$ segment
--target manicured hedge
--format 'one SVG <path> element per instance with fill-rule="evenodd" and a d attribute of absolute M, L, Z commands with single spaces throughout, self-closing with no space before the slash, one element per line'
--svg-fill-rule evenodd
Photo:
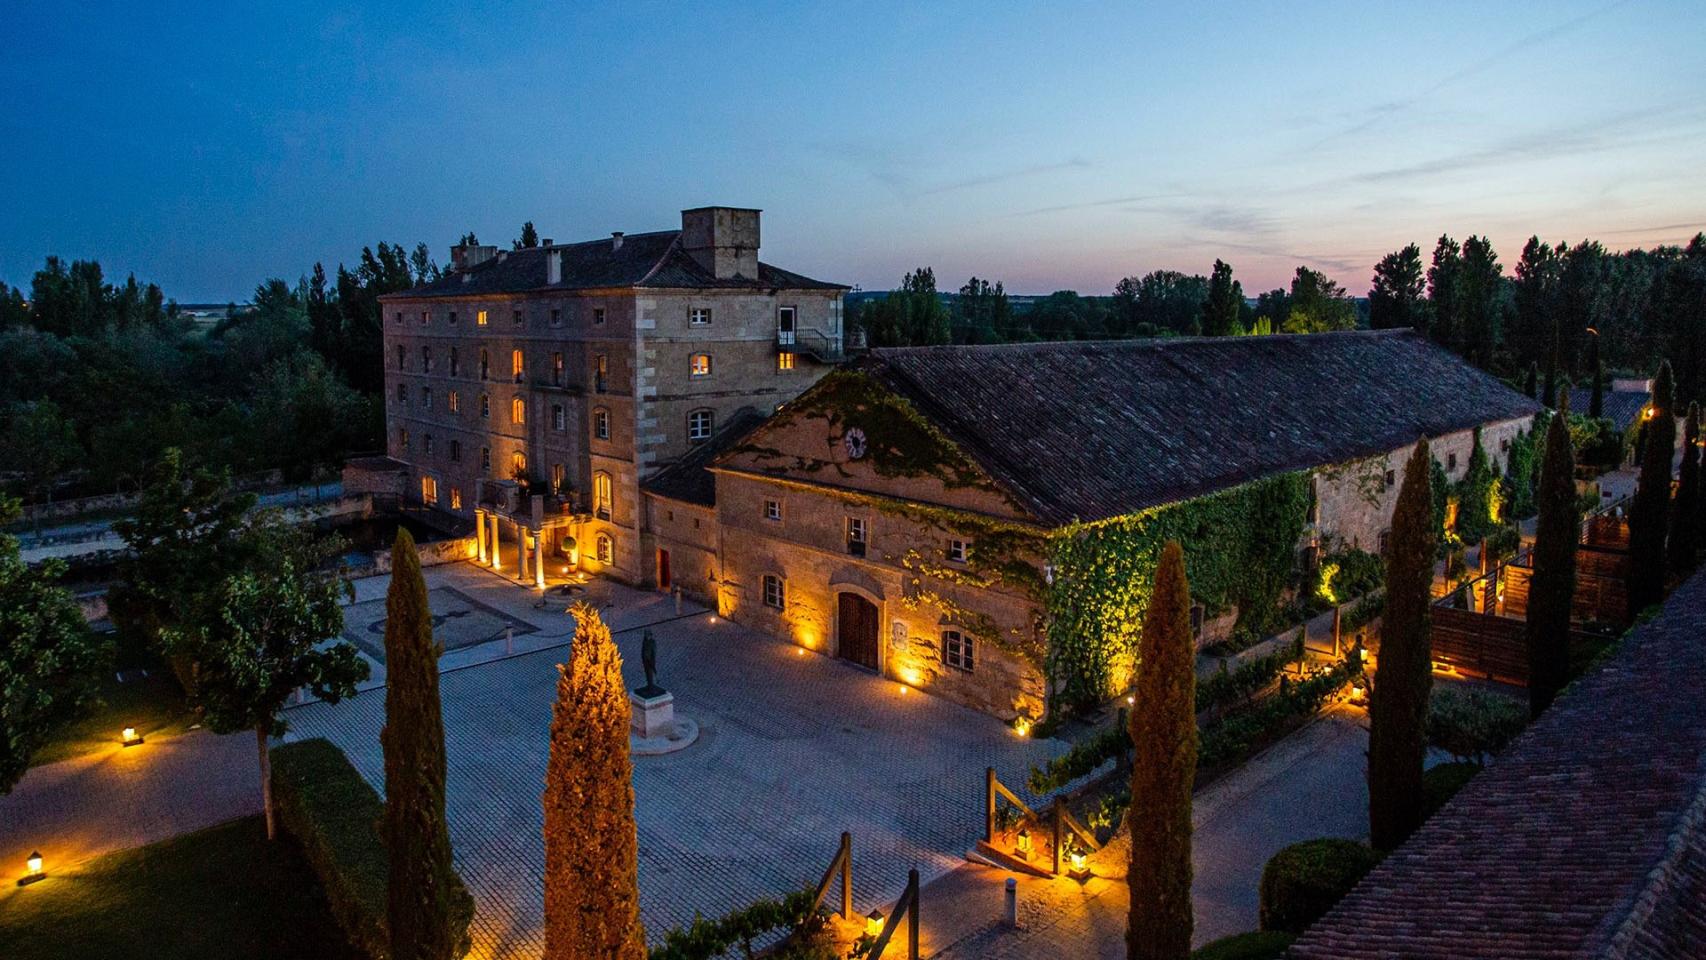
<path fill-rule="evenodd" d="M 1192 952 L 1190 960 L 1279 960 L 1296 937 L 1292 934 L 1279 931 L 1262 931 L 1233 935 L 1216 940 Z"/>
<path fill-rule="evenodd" d="M 376 960 L 386 960 L 390 952 L 386 928 L 388 860 L 379 829 L 384 813 L 384 802 L 336 746 L 321 737 L 280 746 L 271 750 L 272 776 L 275 807 L 281 828 L 297 840 L 324 890 L 334 917 L 354 945 Z M 467 930 L 473 915 L 473 900 L 457 879 L 458 892 L 450 898 L 461 907 L 451 923 L 461 932 L 461 955 L 472 945 Z"/>
<path fill-rule="evenodd" d="M 1342 838 L 1322 838 L 1291 845 L 1278 852 L 1264 867 L 1260 885 L 1259 924 L 1261 930 L 1300 934 L 1337 904 L 1381 858 L 1367 844 Z"/>

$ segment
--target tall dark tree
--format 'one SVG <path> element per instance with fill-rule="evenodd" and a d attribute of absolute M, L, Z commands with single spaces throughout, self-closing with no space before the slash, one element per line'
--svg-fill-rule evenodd
<path fill-rule="evenodd" d="M 1599 337 L 1596 331 L 1590 331 L 1587 363 L 1592 379 L 1590 399 L 1588 413 L 1589 417 L 1596 419 L 1603 417 L 1604 369 L 1600 354 Z"/>
<path fill-rule="evenodd" d="M 1534 399 L 1538 399 L 1538 368 L 1536 364 L 1531 361 L 1528 367 L 1525 381 L 1524 390 L 1525 394 Z"/>
<path fill-rule="evenodd" d="M 1563 262 L 1559 250 L 1532 235 L 1525 245 L 1515 268 L 1514 310 L 1505 338 L 1505 347 L 1517 359 L 1536 363 L 1548 357 L 1553 344 L 1555 327 L 1560 321 L 1559 303 Z"/>
<path fill-rule="evenodd" d="M 1465 240 L 1462 249 L 1462 264 L 1458 279 L 1458 307 L 1460 311 L 1463 353 L 1466 359 L 1479 366 L 1486 367 L 1491 363 L 1493 353 L 1500 339 L 1505 300 L 1501 267 L 1489 239 L 1472 235 Z"/>
<path fill-rule="evenodd" d="M 1386 564 L 1386 600 L 1377 670 L 1370 695 L 1370 730 L 1368 760 L 1371 842 L 1379 850 L 1391 850 L 1403 842 L 1424 818 L 1423 765 L 1427 748 L 1425 724 L 1431 688 L 1430 602 L 1436 546 L 1431 485 L 1432 460 L 1426 437 L 1420 439 L 1406 467 L 1393 517 Z"/>
<path fill-rule="evenodd" d="M 533 222 L 529 220 L 524 223 L 519 237 L 514 243 L 514 249 L 533 248 L 538 246 L 539 238 Z"/>
<path fill-rule="evenodd" d="M 1291 285 L 1289 298 L 1290 308 L 1280 327 L 1283 333 L 1308 333 L 1353 329 L 1356 325 L 1355 307 L 1342 286 L 1319 271 L 1301 265 L 1296 271 Z"/>
<path fill-rule="evenodd" d="M 1142 626 L 1134 695 L 1141 706 L 1130 714 L 1129 731 L 1134 748 L 1128 826 L 1131 832 L 1131 852 L 1127 880 L 1130 892 L 1127 944 L 1128 960 L 1186 960 L 1191 952 L 1192 916 L 1191 801 L 1197 763 L 1197 727 L 1195 719 L 1195 653 L 1190 621 L 1191 602 L 1181 546 L 1170 540 L 1163 548 L 1155 576 L 1154 589 Z"/>
<path fill-rule="evenodd" d="M 387 674 L 385 725 L 380 733 L 385 762 L 385 810 L 383 832 L 388 858 L 388 927 L 392 960 L 451 960 L 466 951 L 466 923 L 457 924 L 472 905 L 455 874 L 445 812 L 446 757 L 439 687 L 438 659 L 443 649 L 433 638 L 432 617 L 415 541 L 407 529 L 399 529 L 392 550 L 392 577 L 386 599 L 385 643 Z"/>
<path fill-rule="evenodd" d="M 1427 274 L 1431 312 L 1430 332 L 1434 340 L 1453 349 L 1458 349 L 1462 338 L 1462 313 L 1459 303 L 1459 287 L 1458 278 L 1462 270 L 1462 258 L 1460 245 L 1448 236 L 1442 235 L 1437 242 Z"/>
<path fill-rule="evenodd" d="M 1663 600 L 1666 572 L 1666 539 L 1671 497 L 1672 465 L 1675 447 L 1674 383 L 1669 363 L 1660 366 L 1642 428 L 1640 468 L 1637 488 L 1630 510 L 1630 553 L 1627 578 L 1628 613 L 1632 616 Z"/>
<path fill-rule="evenodd" d="M 1425 296 L 1426 284 L 1419 246 L 1410 243 L 1402 249 L 1384 256 L 1375 267 L 1373 282 L 1368 294 L 1370 326 L 1376 329 L 1411 328 L 1426 332 L 1428 325 Z"/>
<path fill-rule="evenodd" d="M 1240 315 L 1244 302 L 1241 284 L 1233 278 L 1232 267 L 1217 258 L 1214 265 L 1209 282 L 1208 294 L 1202 305 L 1201 332 L 1208 336 L 1225 336 L 1236 332 L 1240 326 Z"/>
<path fill-rule="evenodd" d="M 1695 566 L 1698 551 L 1697 522 L 1701 499 L 1700 407 L 1698 403 L 1690 403 L 1685 423 L 1683 451 L 1676 494 L 1671 509 L 1668 545 L 1668 552 L 1671 568 L 1679 572 L 1686 572 Z"/>
<path fill-rule="evenodd" d="M 1567 683 L 1569 668 L 1569 636 L 1574 589 L 1579 520 L 1574 475 L 1575 460 L 1568 425 L 1567 399 L 1548 425 L 1537 495 L 1538 512 L 1526 626 L 1531 716 L 1538 717 Z"/>

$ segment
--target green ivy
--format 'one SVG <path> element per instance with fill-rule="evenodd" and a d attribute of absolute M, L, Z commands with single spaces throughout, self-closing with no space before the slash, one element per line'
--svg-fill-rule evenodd
<path fill-rule="evenodd" d="M 1086 709 L 1118 693 L 1116 668 L 1132 661 L 1160 550 L 1168 540 L 1178 540 L 1184 548 L 1192 598 L 1212 616 L 1237 606 L 1240 629 L 1262 633 L 1277 619 L 1279 595 L 1294 575 L 1297 544 L 1305 526 L 1310 494 L 1306 473 L 1292 472 L 1258 480 L 1233 489 L 1100 522 L 1072 525 L 1051 538 L 1054 575 L 1049 595 L 1048 670 L 1064 705 Z"/>
<path fill-rule="evenodd" d="M 742 947 L 746 957 L 753 957 L 753 941 L 771 932 L 784 929 L 798 930 L 822 916 L 821 910 L 813 909 L 813 891 L 802 890 L 791 893 L 780 899 L 765 898 L 716 919 L 707 919 L 696 914 L 693 923 L 686 929 L 678 927 L 667 932 L 660 944 L 649 951 L 648 960 L 710 960 L 723 956 L 737 946 Z"/>
<path fill-rule="evenodd" d="M 1478 426 L 1473 433 L 1473 447 L 1465 477 L 1455 488 L 1459 506 L 1457 517 L 1457 535 L 1466 543 L 1476 543 L 1497 529 L 1499 508 L 1496 492 L 1499 488 L 1499 479 L 1481 443 L 1481 431 Z"/>

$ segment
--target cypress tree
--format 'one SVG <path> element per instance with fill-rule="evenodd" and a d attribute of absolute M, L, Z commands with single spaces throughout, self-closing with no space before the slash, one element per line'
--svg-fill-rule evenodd
<path fill-rule="evenodd" d="M 1592 387 L 1588 415 L 1593 418 L 1600 418 L 1603 414 L 1604 371 L 1599 351 L 1599 338 L 1596 332 L 1591 336 L 1589 344 L 1590 358 L 1588 363 L 1592 376 Z"/>
<path fill-rule="evenodd" d="M 392 550 L 393 571 L 386 602 L 385 642 L 387 674 L 386 721 L 380 735 L 385 761 L 386 801 L 383 828 L 388 858 L 388 927 L 392 960 L 449 960 L 467 951 L 466 924 L 472 905 L 454 870 L 445 813 L 446 761 L 437 664 L 442 648 L 434 641 L 427 593 L 414 540 L 406 529 L 399 529 Z"/>
<path fill-rule="evenodd" d="M 1532 360 L 1527 370 L 1524 391 L 1530 398 L 1538 399 L 1538 366 Z"/>
<path fill-rule="evenodd" d="M 1197 765 L 1197 728 L 1195 718 L 1195 655 L 1190 623 L 1190 598 L 1181 545 L 1171 540 L 1163 548 L 1141 634 L 1134 708 L 1128 726 L 1134 749 L 1128 822 L 1131 835 L 1131 858 L 1127 878 L 1130 894 L 1127 940 L 1127 960 L 1186 960 L 1191 952 L 1192 926 L 1191 797 Z"/>
<path fill-rule="evenodd" d="M 1632 617 L 1663 599 L 1666 571 L 1666 540 L 1675 438 L 1675 424 L 1673 410 L 1673 375 L 1667 361 L 1661 365 L 1655 380 L 1651 401 L 1642 430 L 1643 436 L 1637 489 L 1630 510 L 1630 552 L 1627 579 L 1628 614 Z"/>
<path fill-rule="evenodd" d="M 1567 423 L 1567 404 L 1548 426 L 1537 501 L 1539 510 L 1534 547 L 1526 628 L 1531 716 L 1538 717 L 1567 683 L 1569 667 L 1569 632 L 1574 590 L 1579 521 L 1574 480 L 1574 455 Z"/>
<path fill-rule="evenodd" d="M 1700 427 L 1700 409 L 1698 403 L 1690 403 L 1685 424 L 1683 453 L 1676 496 L 1671 512 L 1668 551 L 1671 567 L 1680 572 L 1692 569 L 1696 563 L 1698 546 L 1697 525 L 1701 495 L 1701 457 L 1699 445 Z"/>
<path fill-rule="evenodd" d="M 1425 437 L 1420 439 L 1407 465 L 1393 516 L 1386 568 L 1386 602 L 1377 670 L 1370 695 L 1370 734 L 1368 755 L 1371 843 L 1379 850 L 1391 850 L 1403 842 L 1424 818 L 1423 763 L 1427 747 L 1425 725 L 1431 687 L 1430 591 L 1436 548 L 1432 525 L 1431 454 Z"/>
<path fill-rule="evenodd" d="M 645 960 L 647 953 L 639 912 L 637 877 L 637 839 L 628 734 L 630 710 L 621 672 L 622 662 L 609 630 L 594 607 L 583 602 L 572 608 L 577 624 L 568 664 L 559 667 L 558 700 L 554 707 L 546 787 L 543 795 L 545 855 L 544 902 L 545 960 Z"/>

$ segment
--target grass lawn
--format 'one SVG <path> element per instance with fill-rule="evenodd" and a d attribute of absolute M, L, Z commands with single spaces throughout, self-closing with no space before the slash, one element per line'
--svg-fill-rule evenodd
<path fill-rule="evenodd" d="M 113 673 L 105 674 L 99 694 L 100 699 L 85 716 L 65 725 L 31 757 L 31 765 L 42 765 L 109 748 L 118 741 L 123 727 L 135 727 L 144 738 L 171 736 L 183 732 L 193 720 L 184 702 L 181 690 L 168 668 L 156 661 L 148 666 L 148 676 L 120 684 Z"/>
<path fill-rule="evenodd" d="M 231 958 L 326 960 L 361 960 L 333 922 L 318 883 L 291 840 L 266 841 L 262 819 L 258 815 L 138 849 L 106 855 L 27 887 L 0 888 L 0 923 L 7 960 L 70 960 L 76 958 L 144 956 L 161 960 L 227 960 Z"/>

